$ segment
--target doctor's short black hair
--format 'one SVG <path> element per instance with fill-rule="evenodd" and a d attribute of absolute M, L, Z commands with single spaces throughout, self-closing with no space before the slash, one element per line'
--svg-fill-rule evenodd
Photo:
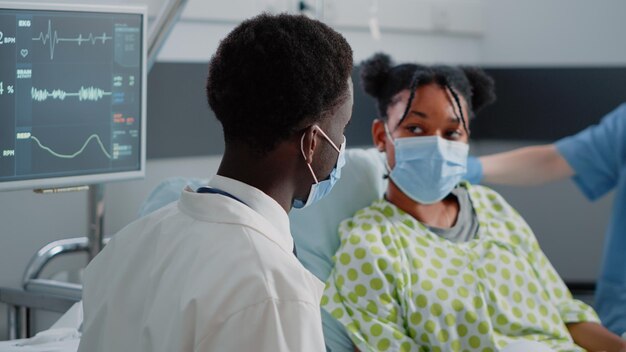
<path fill-rule="evenodd" d="M 277 15 L 263 14 L 243 22 L 224 38 L 210 61 L 206 88 L 209 105 L 222 125 L 226 143 L 243 143 L 262 154 L 272 150 L 279 142 L 290 138 L 293 134 L 330 115 L 348 98 L 348 79 L 351 75 L 353 65 L 352 50 L 344 37 L 323 23 L 303 16 L 283 14 Z"/>
<path fill-rule="evenodd" d="M 471 119 L 478 111 L 496 101 L 494 80 L 482 70 L 476 67 L 460 67 L 440 65 L 428 66 L 413 64 L 394 65 L 390 57 L 382 53 L 377 53 L 362 63 L 361 70 L 361 83 L 366 93 L 376 99 L 379 117 L 385 119 L 387 118 L 387 110 L 392 101 L 393 97 L 401 91 L 407 89 L 411 90 L 411 101 L 417 88 L 432 83 L 438 84 L 443 88 L 450 89 L 456 100 L 460 94 L 467 103 Z"/>

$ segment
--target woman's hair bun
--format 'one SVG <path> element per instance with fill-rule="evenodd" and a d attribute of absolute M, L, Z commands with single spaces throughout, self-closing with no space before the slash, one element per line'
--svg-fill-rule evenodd
<path fill-rule="evenodd" d="M 389 55 L 382 53 L 376 53 L 370 58 L 361 63 L 361 72 L 360 74 L 362 86 L 366 93 L 376 98 L 380 98 L 382 95 L 392 67 L 392 61 Z"/>
<path fill-rule="evenodd" d="M 495 86 L 494 80 L 481 69 L 476 67 L 461 67 L 470 84 L 472 89 L 472 107 L 475 114 L 480 110 L 496 101 Z"/>

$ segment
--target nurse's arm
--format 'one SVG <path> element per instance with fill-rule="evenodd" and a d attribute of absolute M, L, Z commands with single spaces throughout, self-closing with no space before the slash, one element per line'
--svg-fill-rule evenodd
<path fill-rule="evenodd" d="M 526 186 L 538 185 L 567 178 L 573 176 L 574 172 L 567 162 L 558 151 L 554 144 L 535 146 L 521 148 L 506 152 L 485 156 L 480 158 L 483 170 L 483 182 L 496 184 Z"/>
<path fill-rule="evenodd" d="M 566 325 L 575 343 L 588 351 L 624 352 L 626 352 L 626 342 L 616 335 L 611 332 L 601 325 L 593 322 L 581 322 L 577 323 L 570 323 Z"/>

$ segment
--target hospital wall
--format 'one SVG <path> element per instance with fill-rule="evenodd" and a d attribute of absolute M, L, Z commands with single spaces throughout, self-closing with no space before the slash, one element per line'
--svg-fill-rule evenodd
<path fill-rule="evenodd" d="M 376 51 L 388 52 L 399 61 L 410 61 L 479 64 L 508 67 L 547 66 L 626 66 L 626 47 L 615 44 L 622 42 L 626 24 L 616 17 L 626 12 L 626 3 L 616 0 L 606 0 L 601 3 L 583 0 L 524 1 L 502 0 L 486 0 L 482 2 L 483 34 L 455 34 L 417 30 L 383 30 L 380 42 L 373 40 L 366 26 L 339 27 L 353 47 L 357 63 Z M 610 196 L 596 203 L 588 203 L 569 180 L 531 189 L 496 187 L 524 216 L 534 229 L 544 250 L 566 280 L 593 282 L 597 276 L 605 228 L 612 201 Z M 87 195 L 83 193 L 37 195 L 27 190 L 0 193 L 0 287 L 20 287 L 21 278 L 31 256 L 42 246 L 57 239 L 83 236 L 87 228 Z M 180 135 L 164 136 L 153 130 L 149 135 L 159 135 L 155 140 L 149 140 L 146 179 L 108 184 L 105 193 L 107 204 L 104 231 L 110 236 L 135 218 L 138 207 L 149 192 L 163 179 L 174 176 L 209 177 L 214 174 L 220 159 L 220 130 L 214 129 L 205 133 L 214 141 L 205 143 L 191 141 Z M 185 72 L 196 63 L 205 63 L 217 46 L 219 41 L 236 23 L 237 19 L 184 18 L 173 31 L 160 56 L 160 62 L 175 62 L 180 68 L 178 80 L 188 80 L 188 90 L 201 89 L 202 77 L 185 79 Z M 502 141 L 496 140 L 480 140 L 473 143 L 472 152 L 478 155 L 539 142 L 531 140 Z M 193 152 L 181 158 L 174 150 L 159 149 L 159 138 L 176 138 L 184 149 Z M 79 256 L 61 260 L 48 270 L 75 268 L 84 265 L 85 259 Z M 184 108 L 165 117 L 154 110 L 148 112 L 150 118 L 169 119 L 173 125 L 178 117 L 188 113 Z M 192 117 L 198 125 L 192 123 L 183 127 L 192 132 L 199 126 L 216 126 L 202 120 L 207 116 L 199 114 Z M 6 307 L 0 303 L 0 340 L 6 338 Z M 157 91 L 172 79 L 171 72 L 163 75 L 163 81 L 151 81 L 149 89 Z M 187 96 L 189 91 L 172 89 L 168 99 L 172 103 Z M 39 320 L 36 329 L 45 328 L 56 316 L 48 315 Z M 358 144 L 367 145 L 367 131 L 363 131 Z M 235 13 L 229 2 L 221 2 L 228 12 Z M 382 0 L 378 6 L 388 6 Z"/>
<path fill-rule="evenodd" d="M 580 66 L 626 66 L 626 46 L 617 44 L 623 41 L 624 30 L 626 25 L 623 20 L 623 15 L 626 11 L 626 2 L 619 0 L 590 1 L 586 0 L 527 0 L 523 1 L 511 0 L 485 0 L 485 34 L 481 46 L 481 63 L 490 66 L 541 66 L 545 67 Z"/>

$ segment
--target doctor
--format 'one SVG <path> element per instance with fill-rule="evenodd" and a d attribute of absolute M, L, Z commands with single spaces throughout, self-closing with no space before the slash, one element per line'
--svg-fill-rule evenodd
<path fill-rule="evenodd" d="M 84 315 L 83 335 L 79 348 L 81 352 L 115 351 L 325 351 L 319 304 L 324 285 L 299 263 L 289 228 L 288 212 L 293 206 L 303 207 L 323 197 L 339 177 L 345 148 L 344 130 L 351 117 L 353 96 L 351 78 L 353 51 L 342 36 L 322 23 L 302 16 L 280 15 L 261 15 L 241 23 L 223 40 L 210 62 L 207 88 L 208 102 L 224 128 L 225 152 L 217 174 L 205 188 L 184 190 L 179 201 L 134 222 L 119 232 L 86 269 L 84 284 Z"/>
<path fill-rule="evenodd" d="M 626 333 L 626 104 L 622 104 L 602 118 L 599 124 L 590 127 L 574 135 L 562 139 L 553 144 L 529 147 L 469 160 L 467 179 L 476 184 L 482 179 L 488 183 L 515 185 L 535 185 L 571 177 L 585 196 L 592 201 L 598 199 L 613 190 L 616 191 L 613 209 L 607 232 L 601 272 L 598 279 L 595 300 L 595 307 L 604 325 L 616 334 Z"/>

